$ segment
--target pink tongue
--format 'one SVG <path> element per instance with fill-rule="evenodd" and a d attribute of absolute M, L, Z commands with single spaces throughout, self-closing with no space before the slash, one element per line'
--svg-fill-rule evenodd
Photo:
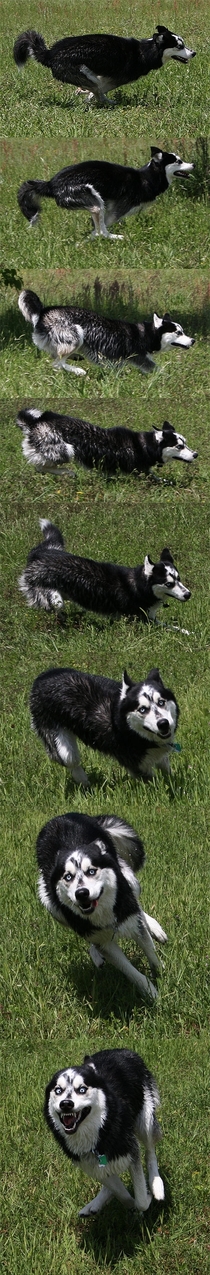
<path fill-rule="evenodd" d="M 63 1123 L 65 1128 L 70 1129 L 74 1127 L 75 1123 L 75 1116 L 73 1115 L 65 1115 L 63 1118 Z"/>

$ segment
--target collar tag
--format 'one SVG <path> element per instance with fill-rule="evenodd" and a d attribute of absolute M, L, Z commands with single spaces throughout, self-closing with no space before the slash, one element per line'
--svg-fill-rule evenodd
<path fill-rule="evenodd" d="M 100 1155 L 98 1156 L 99 1166 L 102 1167 L 103 1167 L 107 1165 L 108 1164 L 108 1160 L 106 1155 Z"/>
<path fill-rule="evenodd" d="M 182 752 L 181 751 L 181 745 L 179 743 L 175 742 L 173 745 L 173 750 L 177 752 L 178 753 Z"/>

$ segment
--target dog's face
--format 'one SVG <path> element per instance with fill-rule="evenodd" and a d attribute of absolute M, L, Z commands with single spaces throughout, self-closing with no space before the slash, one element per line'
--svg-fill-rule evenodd
<path fill-rule="evenodd" d="M 164 687 L 158 669 L 153 669 L 143 683 L 136 685 L 131 683 L 126 671 L 123 676 L 121 692 L 121 701 L 125 701 L 124 706 L 126 721 L 130 729 L 135 731 L 146 741 L 152 742 L 152 738 L 158 745 L 173 743 L 174 733 L 176 729 L 178 720 L 178 706 L 172 692 Z"/>
<path fill-rule="evenodd" d="M 148 554 L 146 555 L 144 563 L 144 573 L 147 580 L 149 580 L 154 598 L 164 602 L 164 597 L 170 597 L 175 598 L 180 601 L 187 601 L 191 595 L 189 590 L 181 583 L 179 574 L 176 568 L 171 555 L 169 549 L 165 548 L 162 552 L 159 563 L 153 564 Z"/>
<path fill-rule="evenodd" d="M 153 331 L 158 343 L 156 348 L 159 348 L 162 352 L 171 346 L 175 346 L 185 348 L 189 348 L 195 343 L 193 338 L 188 337 L 184 332 L 182 326 L 177 322 L 172 320 L 169 314 L 166 313 L 162 319 L 154 312 L 153 319 Z"/>
<path fill-rule="evenodd" d="M 93 1143 L 97 1138 L 98 1131 L 103 1124 L 106 1116 L 106 1101 L 105 1096 L 97 1081 L 97 1074 L 93 1064 L 82 1064 L 82 1068 L 70 1068 L 56 1073 L 46 1090 L 45 1107 L 45 1114 L 55 1133 L 62 1138 L 67 1148 L 70 1149 L 70 1144 L 72 1140 L 76 1149 L 76 1144 L 79 1140 L 78 1136 L 81 1125 L 87 1122 L 86 1127 L 83 1131 L 83 1149 L 86 1137 L 88 1151 Z"/>
<path fill-rule="evenodd" d="M 72 910 L 77 915 L 89 917 L 96 912 L 103 895 L 103 906 L 107 896 L 114 901 L 116 890 L 116 875 L 111 861 L 111 857 L 103 841 L 98 840 L 86 847 L 75 849 L 67 856 L 55 885 L 56 893 L 60 903 Z"/>
<path fill-rule="evenodd" d="M 173 33 L 167 28 L 163 26 L 157 26 L 158 35 L 162 36 L 163 45 L 162 64 L 163 66 L 168 59 L 172 58 L 176 61 L 187 63 L 192 58 L 196 55 L 195 52 L 186 47 L 183 40 L 180 36 Z"/>
<path fill-rule="evenodd" d="M 160 431 L 155 431 L 155 436 L 156 440 L 161 447 L 161 457 L 162 463 L 166 463 L 172 460 L 179 460 L 190 463 L 197 458 L 198 454 L 197 451 L 192 451 L 188 446 L 184 437 L 180 434 L 176 433 L 172 426 L 168 422 L 164 422 L 163 429 Z"/>
<path fill-rule="evenodd" d="M 191 163 L 185 163 L 177 154 L 170 152 L 164 152 L 155 147 L 151 147 L 151 155 L 155 166 L 160 172 L 161 168 L 165 174 L 167 182 L 170 185 L 174 177 L 186 177 L 193 171 L 194 165 Z"/>

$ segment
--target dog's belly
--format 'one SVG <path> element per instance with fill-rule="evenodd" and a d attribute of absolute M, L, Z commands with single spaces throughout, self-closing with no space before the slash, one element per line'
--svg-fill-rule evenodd
<path fill-rule="evenodd" d="M 122 203 L 116 198 L 116 200 L 106 200 L 105 205 L 105 219 L 107 227 L 115 221 L 121 220 L 128 216 L 133 215 L 139 212 L 142 207 L 142 204 L 134 205 L 130 208 L 125 206 L 125 198 Z"/>
<path fill-rule="evenodd" d="M 170 768 L 170 758 L 169 754 L 166 750 L 166 744 L 162 747 L 157 747 L 151 748 L 145 756 L 141 761 L 140 766 L 140 774 L 147 776 L 153 775 L 153 768 L 161 767 L 164 771 L 169 772 Z"/>

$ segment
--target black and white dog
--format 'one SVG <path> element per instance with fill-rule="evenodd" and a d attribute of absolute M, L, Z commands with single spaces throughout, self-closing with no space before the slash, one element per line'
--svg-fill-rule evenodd
<path fill-rule="evenodd" d="M 185 335 L 182 326 L 166 314 L 163 319 L 154 313 L 152 321 L 138 322 L 128 322 L 102 316 L 93 311 L 77 306 L 44 307 L 36 294 L 28 290 L 21 292 L 17 303 L 26 321 L 31 323 L 33 328 L 32 340 L 39 349 L 48 352 L 56 360 L 54 367 L 62 367 L 79 375 L 86 375 L 84 370 L 64 361 L 69 355 L 78 351 L 83 347 L 84 354 L 92 361 L 97 363 L 105 359 L 115 363 L 123 363 L 129 360 L 142 371 L 151 372 L 155 366 L 151 356 L 153 351 L 160 352 L 172 346 L 188 348 L 194 344 L 194 339 Z"/>
<path fill-rule="evenodd" d="M 30 551 L 25 569 L 19 580 L 19 588 L 25 596 L 30 607 L 43 608 L 48 611 L 61 608 L 65 599 L 99 613 L 111 615 L 120 614 L 137 618 L 142 621 L 156 620 L 157 612 L 166 599 L 170 598 L 186 602 L 191 596 L 190 590 L 182 584 L 169 549 L 164 547 L 158 563 L 154 564 L 149 556 L 145 555 L 144 564 L 136 567 L 127 567 L 113 563 L 96 561 L 89 558 L 78 557 L 65 551 L 63 537 L 59 529 L 48 520 L 41 519 L 40 524 L 45 540 Z"/>
<path fill-rule="evenodd" d="M 131 827 L 122 820 L 111 816 L 90 817 L 76 813 L 55 817 L 41 829 L 37 841 L 37 857 L 40 870 L 38 890 L 40 899 L 56 920 L 68 926 L 80 937 L 90 942 L 90 954 L 95 965 L 100 967 L 105 959 L 127 976 L 143 994 L 155 998 L 157 993 L 152 983 L 132 965 L 119 946 L 118 940 L 125 938 L 135 941 L 147 957 L 152 972 L 156 975 L 160 970 L 152 936 L 162 943 L 167 942 L 167 936 L 156 920 L 143 911 L 139 903 L 140 886 L 132 868 L 138 870 L 143 867 L 145 855 L 141 840 Z"/>
<path fill-rule="evenodd" d="M 42 36 L 34 31 L 26 31 L 18 36 L 14 45 L 14 58 L 19 70 L 23 67 L 30 56 L 45 66 L 49 67 L 55 79 L 78 86 L 95 98 L 100 105 L 107 104 L 106 94 L 111 90 L 147 75 L 150 71 L 159 69 L 170 59 L 186 64 L 195 56 L 195 52 L 186 47 L 183 39 L 163 26 L 158 26 L 152 38 L 139 40 L 132 38 L 125 38 L 105 33 L 88 34 L 66 37 L 48 49 Z"/>
<path fill-rule="evenodd" d="M 148 1210 L 152 1197 L 161 1202 L 164 1198 L 164 1185 L 160 1175 L 154 1145 L 162 1137 L 156 1114 L 160 1101 L 156 1081 L 140 1056 L 126 1049 L 102 1050 L 94 1055 L 86 1055 L 80 1066 L 63 1068 L 56 1072 L 47 1086 L 45 1096 L 44 1115 L 51 1130 L 65 1153 L 91 1177 L 100 1184 L 100 1191 L 80 1212 L 80 1217 L 98 1213 L 113 1195 L 124 1205 L 142 1212 Z M 135 1196 L 131 1197 L 120 1176 L 129 1169 Z M 149 1187 L 148 1191 L 141 1161 L 140 1142 L 145 1148 Z"/>
<path fill-rule="evenodd" d="M 175 460 L 191 463 L 199 454 L 190 449 L 184 437 L 176 432 L 170 422 L 164 421 L 162 429 L 147 431 L 135 431 L 125 427 L 103 428 L 80 419 L 59 414 L 48 409 L 44 411 L 34 408 L 22 408 L 18 413 L 17 424 L 23 431 L 22 451 L 26 459 L 42 471 L 66 464 L 72 459 L 90 469 L 101 466 L 106 473 L 114 475 L 118 469 L 125 474 L 130 474 L 134 471 L 147 475 L 155 464 L 161 467 L 166 463 Z"/>
<path fill-rule="evenodd" d="M 194 164 L 184 162 L 174 153 L 161 151 L 156 147 L 151 147 L 151 160 L 144 167 L 137 169 L 103 161 L 88 160 L 64 169 L 47 181 L 39 180 L 28 180 L 21 185 L 18 192 L 18 202 L 22 212 L 31 225 L 37 221 L 40 209 L 39 196 L 54 199 L 59 207 L 71 210 L 85 209 L 90 211 L 93 225 L 92 237 L 101 236 L 112 239 L 122 238 L 122 236 L 109 233 L 109 228 L 113 223 L 139 211 L 144 205 L 152 202 L 169 188 L 174 177 L 186 177 L 192 172 Z"/>
<path fill-rule="evenodd" d="M 121 683 L 99 675 L 95 675 L 67 668 L 51 668 L 36 678 L 31 689 L 30 702 L 32 727 L 41 739 L 50 758 L 69 768 L 73 781 L 88 786 L 88 779 L 81 765 L 76 736 L 86 745 L 114 758 L 130 772 L 135 779 L 153 777 L 154 767 L 158 766 L 164 771 L 170 771 L 170 752 L 179 748 L 174 743 L 174 734 L 178 725 L 179 708 L 173 691 L 165 687 L 157 668 L 151 670 L 142 682 L 134 683 L 125 671 Z"/>

